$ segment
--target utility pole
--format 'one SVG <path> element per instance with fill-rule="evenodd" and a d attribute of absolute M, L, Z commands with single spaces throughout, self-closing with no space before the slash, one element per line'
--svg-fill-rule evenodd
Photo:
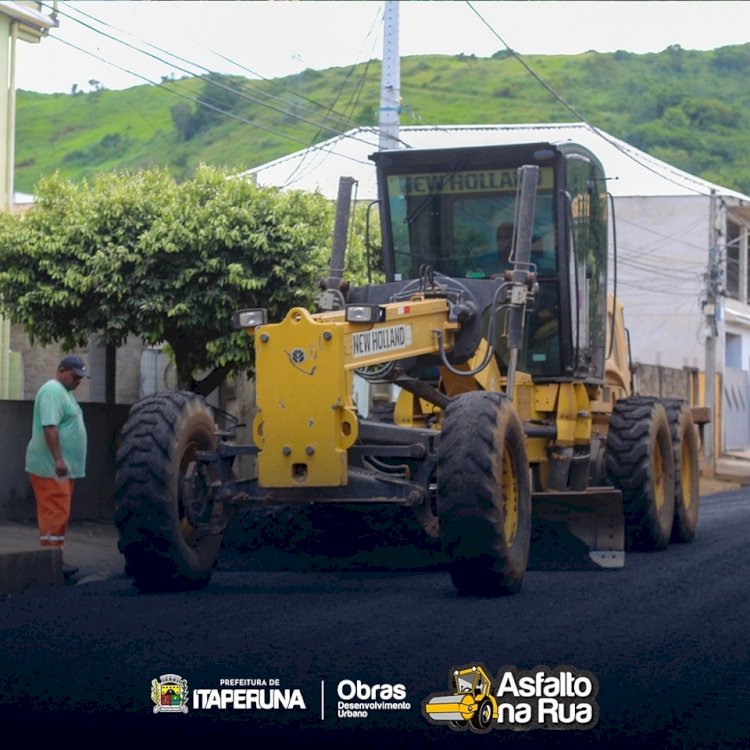
<path fill-rule="evenodd" d="M 715 454 L 717 403 L 716 380 L 716 347 L 718 335 L 719 299 L 721 292 L 721 280 L 722 276 L 719 255 L 719 232 L 717 223 L 718 215 L 716 190 L 711 190 L 709 209 L 709 236 L 708 265 L 706 277 L 706 301 L 703 309 L 706 325 L 705 360 L 705 405 L 711 409 L 710 420 L 705 426 L 704 445 L 704 455 L 706 463 L 706 474 L 712 477 L 715 473 L 716 458 Z"/>
<path fill-rule="evenodd" d="M 399 27 L 399 3 L 395 0 L 386 0 L 384 11 L 384 37 L 379 118 L 379 150 L 394 149 L 399 148 L 400 84 Z"/>
<path fill-rule="evenodd" d="M 395 149 L 400 148 L 399 131 L 401 103 L 400 98 L 399 14 L 399 3 L 395 0 L 387 0 L 384 4 L 384 30 L 379 117 L 379 151 Z M 398 388 L 390 384 L 377 384 L 363 383 L 359 406 L 368 416 L 377 404 L 386 405 L 396 401 Z"/>

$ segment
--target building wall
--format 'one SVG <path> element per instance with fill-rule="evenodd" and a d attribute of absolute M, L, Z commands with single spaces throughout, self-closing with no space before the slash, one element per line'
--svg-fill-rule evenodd
<path fill-rule="evenodd" d="M 20 355 L 23 382 L 22 399 L 33 400 L 39 387 L 54 374 L 59 363 L 66 353 L 56 344 L 45 346 L 31 345 L 21 325 L 11 325 L 10 350 Z M 139 399 L 141 356 L 144 346 L 138 337 L 130 337 L 124 346 L 118 349 L 116 356 L 116 366 L 115 403 L 120 404 L 131 404 Z M 76 352 L 82 356 L 87 363 L 91 374 L 91 379 L 84 379 L 76 392 L 76 396 L 80 402 L 105 403 L 105 350 L 101 347 L 93 345 Z"/>
<path fill-rule="evenodd" d="M 700 301 L 705 285 L 703 275 L 707 269 L 709 232 L 709 200 L 707 196 L 685 197 L 620 197 L 616 199 L 618 271 L 617 295 L 624 306 L 625 323 L 630 332 L 633 360 L 638 362 L 675 368 L 705 368 L 705 344 L 702 336 L 703 318 Z"/>
<path fill-rule="evenodd" d="M 642 365 L 681 369 L 706 371 L 706 322 L 701 305 L 706 298 L 709 245 L 713 240 L 709 231 L 710 200 L 708 196 L 680 197 L 616 198 L 618 246 L 618 295 L 625 307 L 625 322 L 630 332 L 633 361 Z M 716 430 L 716 453 L 750 448 L 750 296 L 750 267 L 747 238 L 743 236 L 739 256 L 735 261 L 734 299 L 728 296 L 722 299 L 717 311 L 716 372 L 720 385 L 716 390 L 716 400 L 712 405 Z M 719 213 L 718 251 L 723 279 L 720 286 L 730 292 L 726 264 L 731 261 L 726 252 L 726 219 L 746 227 L 746 221 L 731 209 Z"/>
<path fill-rule="evenodd" d="M 124 406 L 109 408 L 102 404 L 91 404 L 81 403 L 88 436 L 88 448 L 86 477 L 75 481 L 73 506 L 71 517 L 73 521 L 111 521 L 114 509 L 113 498 L 114 466 L 120 432 L 127 416 L 128 408 Z M 25 468 L 25 452 L 31 433 L 33 402 L 25 401 L 0 401 L 0 422 L 5 428 L 0 431 L 0 520 L 28 521 L 35 519 L 35 503 Z"/>
<path fill-rule="evenodd" d="M 13 148 L 8 149 L 9 113 L 11 98 L 16 93 L 8 91 L 8 84 L 1 86 L 0 104 L 0 209 L 9 210 L 12 203 L 12 185 L 8 185 L 8 160 L 12 158 Z M 0 81 L 5 82 L 10 81 L 10 66 L 11 60 L 10 53 L 12 45 L 10 37 L 11 19 L 7 16 L 0 13 Z"/>

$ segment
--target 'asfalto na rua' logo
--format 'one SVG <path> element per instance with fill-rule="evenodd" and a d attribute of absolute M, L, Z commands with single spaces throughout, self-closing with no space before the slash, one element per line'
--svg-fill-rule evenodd
<path fill-rule="evenodd" d="M 151 685 L 151 697 L 154 704 L 153 713 L 188 713 L 188 681 L 176 674 L 164 674 L 157 679 L 153 679 Z"/>
<path fill-rule="evenodd" d="M 517 730 L 544 729 L 591 729 L 598 721 L 598 681 L 594 674 L 568 666 L 559 666 L 555 669 L 539 666 L 529 670 L 520 670 L 514 667 L 505 667 L 493 679 L 488 670 L 480 664 L 453 669 L 449 680 L 451 692 L 431 694 L 422 704 L 423 714 L 431 723 L 448 725 L 451 729 L 485 732 L 494 727 Z"/>

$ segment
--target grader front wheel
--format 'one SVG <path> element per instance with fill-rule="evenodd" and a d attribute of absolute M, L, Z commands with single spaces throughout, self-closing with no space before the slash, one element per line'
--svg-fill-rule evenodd
<path fill-rule="evenodd" d="M 134 585 L 141 591 L 170 591 L 203 588 L 208 582 L 217 559 L 226 518 L 221 506 L 210 501 L 209 488 L 214 478 L 208 465 L 196 460 L 197 453 L 216 448 L 216 427 L 204 401 L 191 393 L 170 392 L 148 397 L 134 406 L 123 430 L 121 446 L 118 451 L 115 481 L 115 522 L 119 532 L 118 545 L 126 560 L 126 570 L 133 578 Z"/>
<path fill-rule="evenodd" d="M 528 561 L 531 525 L 531 501 L 525 440 L 520 422 L 509 400 L 499 394 L 475 391 L 456 398 L 447 409 L 438 451 L 438 513 L 443 546 L 448 556 L 452 582 L 461 595 L 494 596 L 511 594 L 520 590 Z"/>

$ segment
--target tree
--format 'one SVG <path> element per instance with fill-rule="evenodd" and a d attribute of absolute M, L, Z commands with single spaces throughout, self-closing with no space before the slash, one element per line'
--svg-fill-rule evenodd
<path fill-rule="evenodd" d="M 196 135 L 209 129 L 219 123 L 230 114 L 236 112 L 242 102 L 241 87 L 241 79 L 216 73 L 209 73 L 205 78 L 198 98 L 195 105 L 192 109 L 183 103 L 175 105 L 171 108 L 170 112 L 173 124 L 183 141 L 188 141 Z"/>
<path fill-rule="evenodd" d="M 178 132 L 182 141 L 187 141 L 191 139 L 195 133 L 195 125 L 191 108 L 187 104 L 179 103 L 171 107 L 170 112 L 172 121 L 175 128 Z"/>
<path fill-rule="evenodd" d="M 213 168 L 202 167 L 192 179 L 178 185 L 165 169 L 102 175 L 92 183 L 73 183 L 55 176 L 42 180 L 36 188 L 37 205 L 23 217 L 5 216 L 0 223 L 0 310 L 13 321 L 22 324 L 32 340 L 44 344 L 56 341 L 68 349 L 84 346 L 96 334 L 106 344 L 121 346 L 129 335 L 137 335 L 148 345 L 166 342 L 173 353 L 180 387 L 208 394 L 228 372 L 252 371 L 253 350 L 245 334 L 231 331 L 231 312 L 242 307 L 268 307 L 271 320 L 280 319 L 291 306 L 309 304 L 323 275 L 332 237 L 333 206 L 321 195 L 259 187 Z"/>

